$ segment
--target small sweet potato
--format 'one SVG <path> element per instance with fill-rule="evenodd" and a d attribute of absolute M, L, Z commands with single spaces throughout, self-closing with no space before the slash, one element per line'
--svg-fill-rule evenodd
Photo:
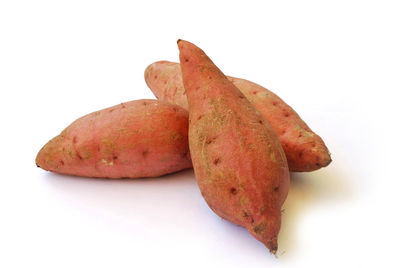
<path fill-rule="evenodd" d="M 328 150 L 322 139 L 310 129 L 295 111 L 274 93 L 263 87 L 247 80 L 227 76 L 228 78 L 245 96 L 268 121 L 276 133 L 283 147 L 289 166 L 290 171 L 302 172 L 307 171 L 312 171 L 326 166 L 332 161 Z M 147 67 L 145 71 L 145 79 L 147 84 L 154 94 L 158 99 L 174 103 L 188 110 L 188 104 L 182 78 L 180 66 L 176 63 L 165 61 L 160 61 L 152 64 Z"/>
<path fill-rule="evenodd" d="M 268 122 L 214 64 L 201 49 L 186 41 L 179 40 L 178 45 L 180 52 L 180 61 L 184 86 L 187 93 L 189 108 L 189 145 L 197 182 L 203 196 L 210 207 L 215 213 L 228 220 L 244 227 L 257 239 L 263 243 L 273 254 L 278 248 L 277 239 L 281 222 L 281 207 L 287 195 L 289 187 L 289 172 L 286 159 L 281 145 L 276 135 Z"/>
<path fill-rule="evenodd" d="M 86 115 L 76 120 L 58 135 L 47 143 L 39 152 L 36 159 L 37 166 L 49 171 L 65 174 L 90 177 L 122 178 L 154 177 L 192 167 L 188 145 L 188 112 L 181 107 L 169 103 L 155 100 L 137 100 L 118 105 Z"/>

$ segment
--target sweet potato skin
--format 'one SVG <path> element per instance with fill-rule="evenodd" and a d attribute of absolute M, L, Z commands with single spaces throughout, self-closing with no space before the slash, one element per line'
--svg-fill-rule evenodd
<path fill-rule="evenodd" d="M 313 171 L 326 166 L 331 162 L 331 157 L 327 148 L 321 137 L 314 133 L 293 109 L 275 94 L 267 89 L 257 84 L 247 80 L 226 76 L 245 96 L 267 120 L 271 125 L 278 137 L 283 147 L 289 166 L 290 171 L 297 172 Z M 172 103 L 174 103 L 188 110 L 188 104 L 184 89 L 180 67 L 177 63 L 165 61 L 159 61 L 148 66 L 145 71 L 145 79 L 147 84 L 157 98 Z"/>
<path fill-rule="evenodd" d="M 289 172 L 285 156 L 280 143 L 269 124 L 244 96 L 224 75 L 212 62 L 201 49 L 188 42 L 180 40 L 178 44 L 180 51 L 180 59 L 184 84 L 187 94 L 189 106 L 189 145 L 196 178 L 202 194 L 209 206 L 215 213 L 232 222 L 247 228 L 251 234 L 264 244 L 274 254 L 277 249 L 277 237 L 279 232 L 281 219 L 281 207 L 287 195 L 289 186 Z"/>
<path fill-rule="evenodd" d="M 192 167 L 188 145 L 188 112 L 177 105 L 155 100 L 136 100 L 111 107 L 83 116 L 75 121 L 44 146 L 37 155 L 36 165 L 46 170 L 64 174 L 89 177 L 121 178 L 155 177 Z"/>

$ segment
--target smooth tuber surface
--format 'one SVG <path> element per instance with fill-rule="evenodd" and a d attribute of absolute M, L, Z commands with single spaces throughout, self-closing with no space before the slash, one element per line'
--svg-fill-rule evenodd
<path fill-rule="evenodd" d="M 274 254 L 278 247 L 277 239 L 281 223 L 281 207 L 287 195 L 289 186 L 289 172 L 286 159 L 279 140 L 268 122 L 214 64 L 201 49 L 181 39 L 178 43 L 183 81 L 188 100 L 189 116 L 189 145 L 195 173 L 198 185 L 203 196 L 211 209 L 220 216 L 234 223 L 245 227 L 257 239 L 263 243 Z"/>
<path fill-rule="evenodd" d="M 320 136 L 313 132 L 294 110 L 275 94 L 267 89 L 257 84 L 247 80 L 226 76 L 268 121 L 277 135 L 283 147 L 288 163 L 290 171 L 299 172 L 311 171 L 319 169 L 326 166 L 332 161 L 328 149 Z M 161 100 L 176 104 L 188 110 L 188 102 L 183 84 L 180 64 L 166 61 L 159 61 L 148 66 L 145 71 L 145 79 L 147 84 L 157 98 Z"/>
<path fill-rule="evenodd" d="M 188 112 L 181 107 L 169 103 L 155 100 L 135 100 L 92 113 L 77 119 L 57 136 L 48 142 L 39 152 L 36 159 L 36 165 L 46 170 L 59 173 L 87 177 L 123 178 L 155 177 L 192 167 L 188 145 Z"/>

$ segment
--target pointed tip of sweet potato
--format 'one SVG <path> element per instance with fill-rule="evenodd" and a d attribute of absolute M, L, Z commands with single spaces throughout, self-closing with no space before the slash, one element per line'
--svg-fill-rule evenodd
<path fill-rule="evenodd" d="M 276 256 L 277 248 L 278 250 L 278 244 L 276 236 L 275 238 L 263 244 L 269 249 L 270 253 L 271 253 Z"/>
<path fill-rule="evenodd" d="M 45 170 L 52 170 L 52 164 L 53 160 L 57 157 L 55 153 L 56 152 L 55 147 L 55 143 L 57 143 L 57 137 L 55 137 L 42 147 L 40 151 L 38 153 L 36 157 L 35 162 L 36 166 Z"/>
<path fill-rule="evenodd" d="M 281 224 L 281 217 L 280 212 L 273 212 L 271 211 L 266 213 L 262 216 L 261 220 L 257 221 L 246 227 L 251 234 L 258 240 L 266 246 L 272 254 L 276 255 L 278 248 L 278 235 L 280 230 Z"/>

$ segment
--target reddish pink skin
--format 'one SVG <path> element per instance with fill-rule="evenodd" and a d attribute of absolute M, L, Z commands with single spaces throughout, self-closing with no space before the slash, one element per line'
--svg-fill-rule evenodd
<path fill-rule="evenodd" d="M 36 159 L 37 166 L 49 171 L 77 176 L 111 178 L 128 178 L 155 177 L 178 171 L 192 166 L 188 146 L 188 112 L 179 106 L 156 100 L 137 100 L 118 105 L 86 115 L 75 121 L 58 136 L 49 141 L 39 152 Z"/>
<path fill-rule="evenodd" d="M 279 140 L 269 124 L 244 96 L 224 75 L 212 62 L 201 49 L 186 41 L 180 40 L 178 44 L 180 52 L 180 59 L 184 86 L 186 90 L 189 106 L 189 145 L 196 178 L 202 194 L 209 206 L 215 213 L 232 222 L 247 228 L 252 235 L 264 244 L 274 254 L 277 249 L 277 239 L 281 222 L 281 207 L 287 195 L 289 187 L 289 172 L 285 156 Z"/>
<path fill-rule="evenodd" d="M 275 94 L 267 89 L 257 84 L 247 80 L 226 76 L 246 97 L 254 106 L 268 121 L 277 135 L 283 147 L 289 166 L 290 171 L 297 172 L 313 171 L 326 166 L 331 162 L 331 157 L 327 148 L 321 137 L 314 133 L 293 109 Z M 147 84 L 157 98 L 161 100 L 176 104 L 188 110 L 188 104 L 183 84 L 180 65 L 177 63 L 165 61 L 159 61 L 148 66 L 145 71 L 145 79 Z"/>

